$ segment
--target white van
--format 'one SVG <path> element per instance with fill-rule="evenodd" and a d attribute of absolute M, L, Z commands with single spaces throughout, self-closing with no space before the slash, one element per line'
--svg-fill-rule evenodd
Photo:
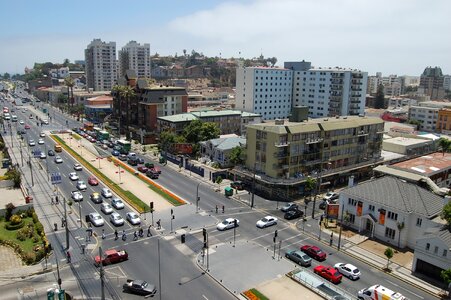
<path fill-rule="evenodd" d="M 408 299 L 401 294 L 397 292 L 395 292 L 381 285 L 375 285 L 367 288 L 363 289 L 358 292 L 358 299 L 369 300 L 378 300 L 382 299 L 387 300 L 406 300 Z"/>

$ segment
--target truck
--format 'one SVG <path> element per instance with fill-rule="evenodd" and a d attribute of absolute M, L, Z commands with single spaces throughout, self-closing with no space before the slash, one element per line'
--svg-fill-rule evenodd
<path fill-rule="evenodd" d="M 398 292 L 395 292 L 381 285 L 374 285 L 367 288 L 363 289 L 358 292 L 358 299 L 367 300 L 406 300 L 408 299 Z"/>
<path fill-rule="evenodd" d="M 139 280 L 127 279 L 127 281 L 123 286 L 123 291 L 128 293 L 146 296 L 147 297 L 154 296 L 156 293 L 156 289 L 155 285 L 147 283 L 147 282 L 143 280 Z"/>
<path fill-rule="evenodd" d="M 128 260 L 128 254 L 125 250 L 121 250 L 109 249 L 111 250 L 106 250 L 101 259 L 100 256 L 96 256 L 95 259 L 95 264 L 99 266 L 101 262 L 103 266 L 104 265 L 105 265 L 117 263 L 127 260 Z"/>

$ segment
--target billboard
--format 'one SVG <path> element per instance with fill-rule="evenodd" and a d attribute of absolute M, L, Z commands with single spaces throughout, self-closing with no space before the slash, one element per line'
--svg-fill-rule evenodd
<path fill-rule="evenodd" d="M 326 217 L 332 219 L 338 219 L 339 211 L 340 204 L 328 204 L 326 208 Z"/>
<path fill-rule="evenodd" d="M 192 154 L 192 144 L 188 143 L 175 143 L 171 145 L 172 149 L 172 153 L 177 154 Z"/>

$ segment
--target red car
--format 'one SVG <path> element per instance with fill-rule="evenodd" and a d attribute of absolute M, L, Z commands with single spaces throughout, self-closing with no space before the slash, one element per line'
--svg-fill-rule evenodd
<path fill-rule="evenodd" d="M 144 166 L 140 166 L 136 169 L 142 173 L 146 173 L 148 170 L 148 168 Z"/>
<path fill-rule="evenodd" d="M 89 177 L 88 179 L 88 183 L 93 186 L 97 186 L 99 184 L 98 180 L 94 177 Z"/>
<path fill-rule="evenodd" d="M 27 123 L 24 128 L 26 129 L 30 129 L 30 127 Z"/>
<path fill-rule="evenodd" d="M 304 245 L 299 249 L 311 257 L 319 261 L 325 261 L 327 256 L 326 253 L 322 251 L 319 247 L 310 245 Z"/>
<path fill-rule="evenodd" d="M 319 265 L 320 266 L 316 266 L 313 270 L 315 274 L 317 274 L 331 282 L 335 284 L 337 284 L 341 282 L 343 276 L 335 268 L 331 266 L 327 266 Z"/>

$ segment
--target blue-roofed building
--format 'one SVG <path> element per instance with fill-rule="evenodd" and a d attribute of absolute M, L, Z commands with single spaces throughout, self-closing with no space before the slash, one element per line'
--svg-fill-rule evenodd
<path fill-rule="evenodd" d="M 226 136 L 219 138 L 201 142 L 201 156 L 207 160 L 212 162 L 219 163 L 222 168 L 230 167 L 234 165 L 230 160 L 230 156 L 232 149 L 238 146 L 244 148 L 246 144 L 246 139 L 233 134 L 232 135 Z"/>

